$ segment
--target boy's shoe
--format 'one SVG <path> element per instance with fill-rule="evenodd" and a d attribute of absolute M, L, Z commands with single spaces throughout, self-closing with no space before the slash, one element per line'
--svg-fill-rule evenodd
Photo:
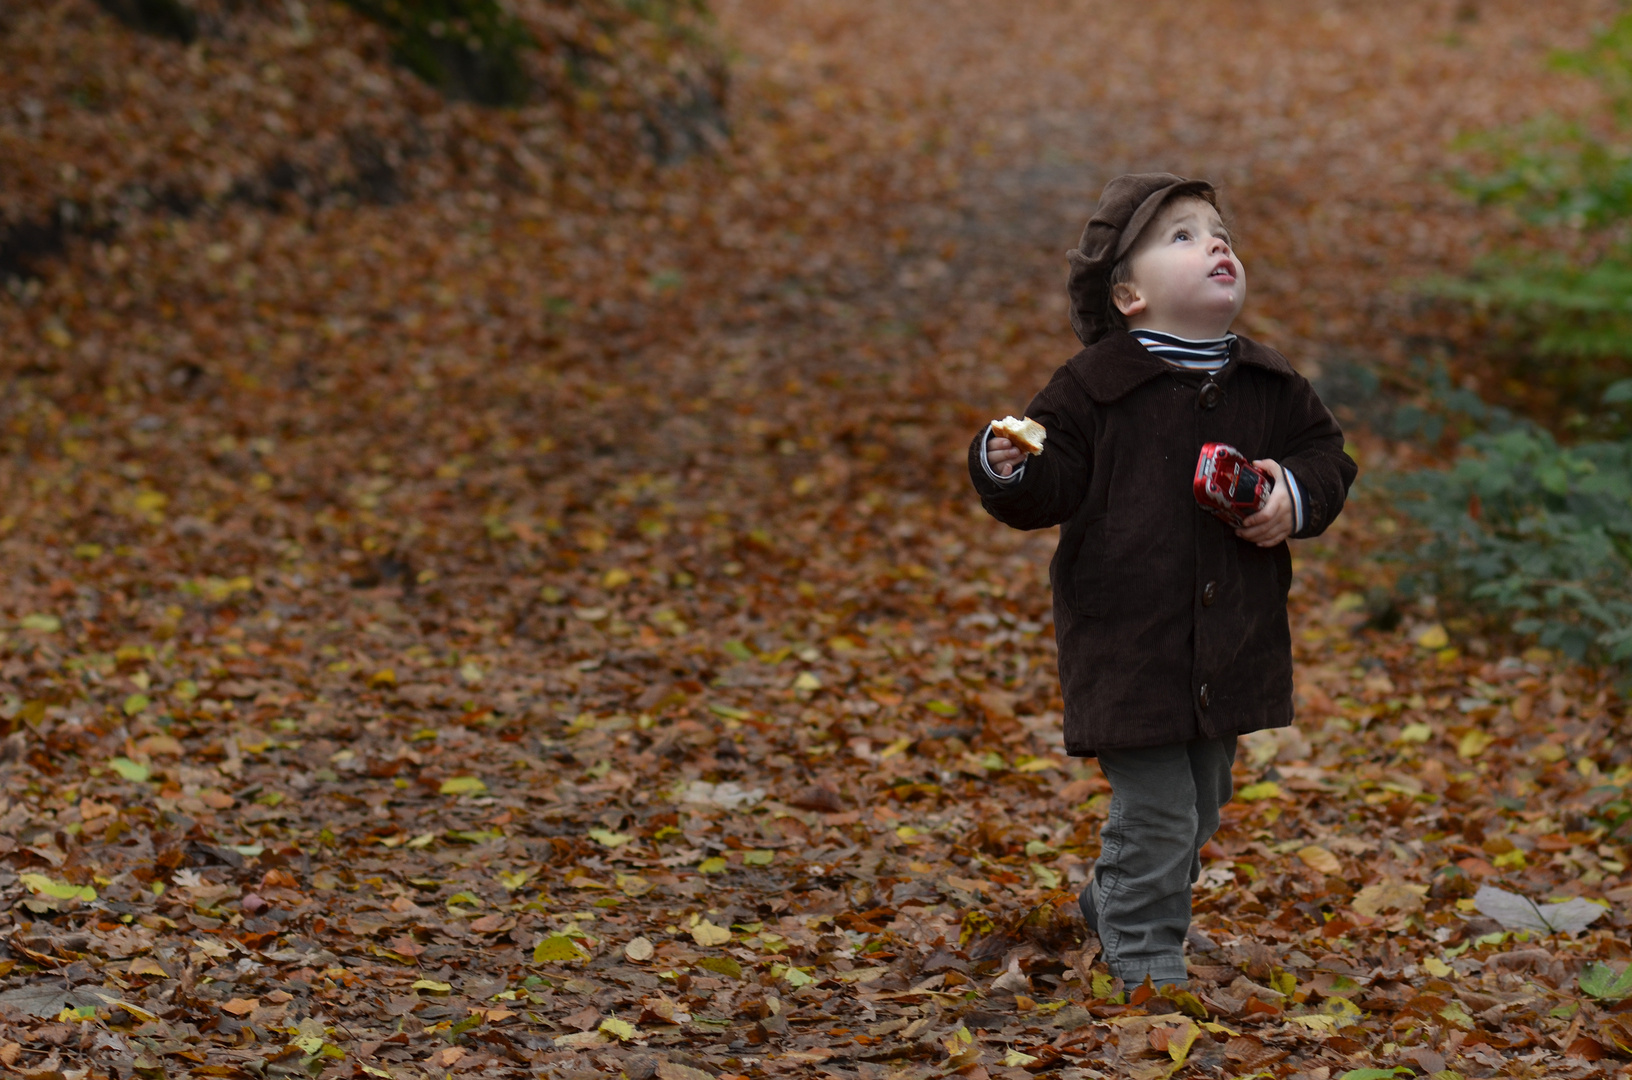
<path fill-rule="evenodd" d="M 1079 907 L 1089 930 L 1097 936 L 1099 932 L 1097 912 L 1094 904 L 1092 892 L 1093 879 L 1091 874 L 1089 880 L 1079 895 Z"/>

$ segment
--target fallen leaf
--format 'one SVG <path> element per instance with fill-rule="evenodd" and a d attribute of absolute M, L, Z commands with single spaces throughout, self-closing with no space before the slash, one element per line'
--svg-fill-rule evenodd
<path fill-rule="evenodd" d="M 34 873 L 23 873 L 18 875 L 18 880 L 31 892 L 59 899 L 76 899 L 89 902 L 97 899 L 97 892 L 90 886 L 77 886 L 71 883 L 56 880 L 45 875 Z"/>
<path fill-rule="evenodd" d="M 1332 852 L 1318 845 L 1306 845 L 1297 851 L 1298 858 L 1308 866 L 1321 873 L 1330 876 L 1340 876 L 1342 872 L 1341 862 Z"/>
<path fill-rule="evenodd" d="M 147 781 L 150 776 L 149 767 L 124 757 L 114 757 L 109 760 L 108 765 L 123 778 L 130 781 L 141 782 Z"/>
<path fill-rule="evenodd" d="M 563 935 L 552 935 L 542 938 L 535 946 L 532 959 L 536 963 L 568 963 L 579 962 L 590 959 L 589 954 L 570 938 Z"/>
<path fill-rule="evenodd" d="M 1496 920 L 1508 929 L 1537 931 L 1543 933 L 1579 933 L 1607 912 L 1607 908 L 1578 897 L 1561 902 L 1538 904 L 1523 896 L 1492 886 L 1481 886 L 1473 898 L 1478 911 Z"/>
<path fill-rule="evenodd" d="M 711 947 L 725 944 L 733 938 L 729 929 L 717 925 L 707 920 L 703 920 L 690 928 L 690 936 L 700 946 Z"/>
<path fill-rule="evenodd" d="M 1432 651 L 1442 650 L 1449 645 L 1449 636 L 1444 627 L 1438 623 L 1433 623 L 1418 629 L 1413 638 L 1414 642 L 1421 648 Z"/>
<path fill-rule="evenodd" d="M 1357 913 L 1367 917 L 1375 917 L 1386 911 L 1393 911 L 1405 914 L 1423 910 L 1423 897 L 1429 892 L 1426 886 L 1417 885 L 1395 879 L 1386 879 L 1361 888 L 1349 905 Z"/>

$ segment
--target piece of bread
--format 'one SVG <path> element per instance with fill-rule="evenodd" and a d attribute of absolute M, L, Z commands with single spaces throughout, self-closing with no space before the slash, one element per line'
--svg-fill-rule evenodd
<path fill-rule="evenodd" d="M 1012 416 L 1008 416 L 1000 420 L 994 421 L 991 426 L 993 435 L 1005 438 L 1030 455 L 1036 455 L 1042 452 L 1047 433 L 1043 426 L 1030 418 L 1018 419 Z"/>

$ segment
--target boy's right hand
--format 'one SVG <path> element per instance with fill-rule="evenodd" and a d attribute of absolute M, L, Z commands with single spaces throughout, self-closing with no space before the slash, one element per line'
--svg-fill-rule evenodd
<path fill-rule="evenodd" d="M 1006 438 L 994 436 L 989 438 L 986 446 L 988 463 L 994 472 L 1001 477 L 1009 477 L 1027 456 L 1025 451 L 1017 447 Z"/>

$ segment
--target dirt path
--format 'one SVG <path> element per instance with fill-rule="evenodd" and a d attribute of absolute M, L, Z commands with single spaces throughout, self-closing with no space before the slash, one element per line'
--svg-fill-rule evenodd
<path fill-rule="evenodd" d="M 1220 179 L 1245 243 L 1254 296 L 1244 325 L 1306 365 L 1406 355 L 1414 335 L 1457 340 L 1391 291 L 1404 275 L 1460 267 L 1500 230 L 1438 184 L 1450 137 L 1581 93 L 1560 76 L 1513 88 L 1555 46 L 1576 45 L 1613 6 L 1470 5 L 1237 4 L 1199 21 L 1193 5 L 848 3 L 721 3 L 721 29 L 738 47 L 732 150 L 641 183 L 581 167 L 480 173 L 405 202 L 283 213 L 234 203 L 180 222 L 157 210 L 101 243 L 80 242 L 0 308 L 6 372 L 4 713 L 15 727 L 0 774 L 4 896 L 0 1061 L 40 1076 L 581 1074 L 910 1076 L 1254 1074 L 1327 1078 L 1364 1064 L 1555 1077 L 1600 1072 L 1632 1037 L 1575 989 L 1581 962 L 1625 956 L 1626 851 L 1607 829 L 1629 771 L 1616 701 L 1581 673 L 1414 609 L 1387 630 L 1361 625 L 1395 523 L 1363 500 L 1327 539 L 1297 549 L 1301 733 L 1253 743 L 1204 880 L 1189 1013 L 1130 1005 L 1083 953 L 1068 901 L 1096 847 L 1106 788 L 1094 768 L 1061 757 L 1045 575 L 1051 537 L 1008 533 L 979 514 L 961 470 L 965 439 L 985 417 L 1014 409 L 1073 347 L 1063 313 L 1063 256 L 1103 179 L 1127 168 L 1170 168 Z M 1584 935 L 1516 941 L 1470 909 L 1477 884 L 1608 901 L 1611 911 Z M 1386 462 L 1392 448 L 1356 434 L 1362 465 Z"/>

